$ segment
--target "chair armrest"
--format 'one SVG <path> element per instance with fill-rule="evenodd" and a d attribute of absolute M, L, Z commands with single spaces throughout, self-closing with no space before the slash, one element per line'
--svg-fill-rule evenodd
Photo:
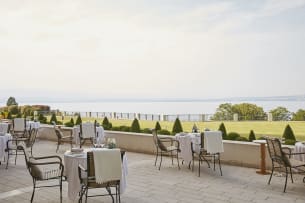
<path fill-rule="evenodd" d="M 37 157 L 31 157 L 34 158 L 36 160 L 48 159 L 55 158 L 59 159 L 61 164 L 62 162 L 62 158 L 58 156 L 54 155 L 53 156 L 49 156 Z"/>

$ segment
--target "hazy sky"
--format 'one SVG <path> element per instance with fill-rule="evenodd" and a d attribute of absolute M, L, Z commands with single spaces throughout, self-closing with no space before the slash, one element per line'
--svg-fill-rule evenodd
<path fill-rule="evenodd" d="M 46 98 L 57 99 L 69 98 L 74 99 L 101 98 L 210 98 L 290 95 L 305 94 L 305 0 L 269 0 L 237 1 L 153 0 L 130 0 L 114 1 L 92 0 L 0 0 L 0 97 L 5 102 L 8 96 L 14 96 L 19 100 L 27 98 L 42 99 Z"/>

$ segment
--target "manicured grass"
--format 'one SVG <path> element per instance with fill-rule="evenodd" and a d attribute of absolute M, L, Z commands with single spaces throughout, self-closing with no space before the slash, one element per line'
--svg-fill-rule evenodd
<path fill-rule="evenodd" d="M 254 130 L 257 138 L 265 135 L 277 137 L 282 137 L 283 132 L 286 125 L 289 123 L 293 130 L 297 140 L 305 141 L 305 121 L 275 121 L 271 122 L 267 121 L 240 121 L 236 122 L 230 121 L 232 122 L 224 122 L 227 132 L 237 132 L 243 136 L 248 138 L 250 130 Z M 219 121 L 210 121 L 212 122 L 182 122 L 183 130 L 186 132 L 190 132 L 194 124 L 195 123 L 200 130 L 201 131 L 206 128 L 208 128 L 211 130 L 217 130 L 221 122 Z M 157 121 L 151 121 L 139 120 L 141 129 L 148 128 L 154 128 Z M 132 120 L 114 120 L 110 119 L 110 122 L 115 126 L 119 126 L 123 125 L 127 126 L 131 126 Z M 160 121 L 161 128 L 171 131 L 173 126 L 173 122 L 164 121 Z M 82 118 L 83 121 L 94 121 L 94 118 Z M 71 117 L 65 117 L 65 122 L 69 121 Z M 97 119 L 97 122 L 102 123 L 102 119 Z M 61 117 L 58 117 L 58 120 L 61 121 Z M 74 117 L 74 121 L 77 119 Z"/>

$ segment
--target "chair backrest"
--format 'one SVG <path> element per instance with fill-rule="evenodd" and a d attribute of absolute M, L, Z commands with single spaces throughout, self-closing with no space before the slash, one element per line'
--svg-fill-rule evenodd
<path fill-rule="evenodd" d="M 0 133 L 9 133 L 10 128 L 10 124 L 8 123 L 0 123 Z"/>
<path fill-rule="evenodd" d="M 162 151 L 166 151 L 167 149 L 165 146 L 158 137 L 157 132 L 157 130 L 155 129 L 153 129 L 152 132 L 154 142 L 156 147 L 162 150 Z"/>
<path fill-rule="evenodd" d="M 25 118 L 14 118 L 13 121 L 13 130 L 16 131 L 25 131 L 26 129 L 26 122 Z"/>
<path fill-rule="evenodd" d="M 26 144 L 27 147 L 32 147 L 35 142 L 38 131 L 38 129 L 33 128 L 32 130 L 31 128 L 30 134 L 28 140 Z"/>
<path fill-rule="evenodd" d="M 80 128 L 80 136 L 83 138 L 95 138 L 96 136 L 96 123 L 92 123 L 88 122 L 86 123 L 81 123 Z"/>
<path fill-rule="evenodd" d="M 268 150 L 271 160 L 278 163 L 279 164 L 286 166 L 291 166 L 289 159 L 283 151 L 282 148 L 280 140 L 277 138 L 269 138 L 267 137 L 266 139 Z"/>
<path fill-rule="evenodd" d="M 29 164 L 30 158 L 33 156 L 31 156 L 29 151 L 28 151 L 24 142 L 19 142 L 17 146 L 18 151 L 19 150 L 22 150 L 24 154 L 25 158 L 26 165 L 29 170 L 30 170 L 29 168 Z"/>
<path fill-rule="evenodd" d="M 55 127 L 54 126 L 55 133 L 59 141 L 63 136 L 63 134 L 61 130 Z"/>

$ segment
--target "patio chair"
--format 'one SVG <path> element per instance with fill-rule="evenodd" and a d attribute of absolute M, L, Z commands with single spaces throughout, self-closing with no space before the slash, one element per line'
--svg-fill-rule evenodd
<path fill-rule="evenodd" d="M 25 143 L 25 147 L 29 149 L 31 156 L 32 154 L 33 146 L 35 142 L 38 131 L 38 129 L 32 129 L 29 134 L 29 137 L 27 138 L 21 138 L 23 137 L 18 138 L 14 138 L 10 140 L 7 141 L 7 145 L 6 152 L 8 153 L 7 160 L 6 169 L 8 169 L 9 161 L 10 156 L 14 155 L 15 157 L 15 166 L 16 164 L 17 156 L 20 155 L 24 155 L 24 153 L 18 148 L 18 144 L 21 142 L 23 142 Z"/>
<path fill-rule="evenodd" d="M 286 176 L 284 188 L 283 192 L 286 192 L 287 182 L 289 172 L 291 174 L 290 175 L 292 183 L 293 183 L 292 169 L 293 169 L 297 170 L 295 171 L 301 173 L 305 173 L 305 162 L 293 159 L 292 160 L 290 156 L 300 154 L 305 154 L 305 153 L 292 153 L 291 149 L 287 147 L 282 147 L 280 140 L 277 138 L 268 138 L 267 136 L 266 140 L 269 153 L 270 157 L 272 161 L 272 170 L 268 183 L 269 185 L 270 183 L 273 175 L 274 169 L 284 167 Z M 305 178 L 303 178 L 303 182 L 305 182 Z"/>
<path fill-rule="evenodd" d="M 94 142 L 98 136 L 96 132 L 96 122 L 92 123 L 91 122 L 87 122 L 85 123 L 81 123 L 80 128 L 79 138 L 80 144 L 80 149 L 84 143 L 88 140 L 94 145 Z"/>
<path fill-rule="evenodd" d="M 159 169 L 160 170 L 163 155 L 170 155 L 172 160 L 172 165 L 174 156 L 176 156 L 178 165 L 178 169 L 180 169 L 179 163 L 178 152 L 180 152 L 179 143 L 180 142 L 172 138 L 162 138 L 157 135 L 157 130 L 155 129 L 152 130 L 153 140 L 156 148 L 156 152 L 155 165 L 156 166 L 157 161 L 159 154 L 161 158 L 160 160 Z"/>
<path fill-rule="evenodd" d="M 72 131 L 71 134 L 68 136 L 64 136 L 63 133 L 60 128 L 59 128 L 55 126 L 54 127 L 55 133 L 57 137 L 57 146 L 56 153 L 58 152 L 59 148 L 59 147 L 62 143 L 63 142 L 69 142 L 70 144 L 71 150 L 72 148 L 72 140 L 73 142 Z"/>
<path fill-rule="evenodd" d="M 192 143 L 193 161 L 192 160 L 193 164 L 192 170 L 194 170 L 195 154 L 199 155 L 198 156 L 198 175 L 200 178 L 200 168 L 203 161 L 207 162 L 208 168 L 210 168 L 210 164 L 209 161 L 213 162 L 213 169 L 215 172 L 216 159 L 218 162 L 219 168 L 221 176 L 222 176 L 222 171 L 220 159 L 220 152 L 217 152 L 211 153 L 207 151 L 206 147 L 204 147 L 204 133 L 203 131 L 200 135 L 201 142 L 200 143 L 200 148 L 199 152 L 195 152 L 193 149 L 193 143 Z M 223 145 L 221 144 L 219 139 L 219 143 L 217 143 Z M 222 143 L 222 140 L 221 141 Z"/>
<path fill-rule="evenodd" d="M 33 182 L 33 190 L 31 198 L 31 202 L 33 202 L 35 191 L 36 188 L 49 187 L 54 187 L 59 186 L 60 190 L 60 202 L 62 202 L 62 182 L 63 176 L 64 166 L 62 163 L 62 159 L 58 156 L 53 156 L 35 157 L 31 156 L 28 151 L 27 151 L 24 143 L 19 143 L 18 145 L 18 149 L 23 151 L 27 168 L 32 178 Z M 48 185 L 38 186 L 35 184 L 39 181 L 55 180 L 53 179 L 57 179 L 59 182 L 59 184 L 53 185 Z"/>
<path fill-rule="evenodd" d="M 112 164 L 103 164 L 103 169 L 100 170 L 105 171 L 114 171 L 116 167 L 120 168 L 113 174 L 111 179 L 106 181 L 102 181 L 102 182 L 97 181 L 95 170 L 94 154 L 92 151 L 88 152 L 87 153 L 87 169 L 84 169 L 84 167 L 80 165 L 78 167 L 80 183 L 81 183 L 81 188 L 79 202 L 82 202 L 83 196 L 85 193 L 85 202 L 87 202 L 87 198 L 89 197 L 102 196 L 111 196 L 112 200 L 114 203 L 114 199 L 113 195 L 115 195 L 115 202 L 120 202 L 120 181 L 122 173 L 121 170 L 121 162 L 125 152 L 121 151 L 120 153 L 116 152 L 119 150 L 111 150 L 113 151 L 106 150 L 111 153 L 115 153 L 112 157 Z M 97 188 L 105 188 L 107 191 L 107 193 L 96 195 L 94 195 L 88 196 L 88 190 L 91 189 L 95 189 Z M 111 188 L 112 188 L 116 189 L 114 193 L 112 193 Z M 82 178 L 82 176 L 85 172 L 86 176 Z M 101 153 L 105 152 L 105 150 L 100 150 Z"/>
<path fill-rule="evenodd" d="M 26 119 L 24 118 L 14 118 L 12 124 L 13 128 L 12 129 L 12 135 L 15 137 L 26 137 L 27 133 L 26 124 Z"/>

